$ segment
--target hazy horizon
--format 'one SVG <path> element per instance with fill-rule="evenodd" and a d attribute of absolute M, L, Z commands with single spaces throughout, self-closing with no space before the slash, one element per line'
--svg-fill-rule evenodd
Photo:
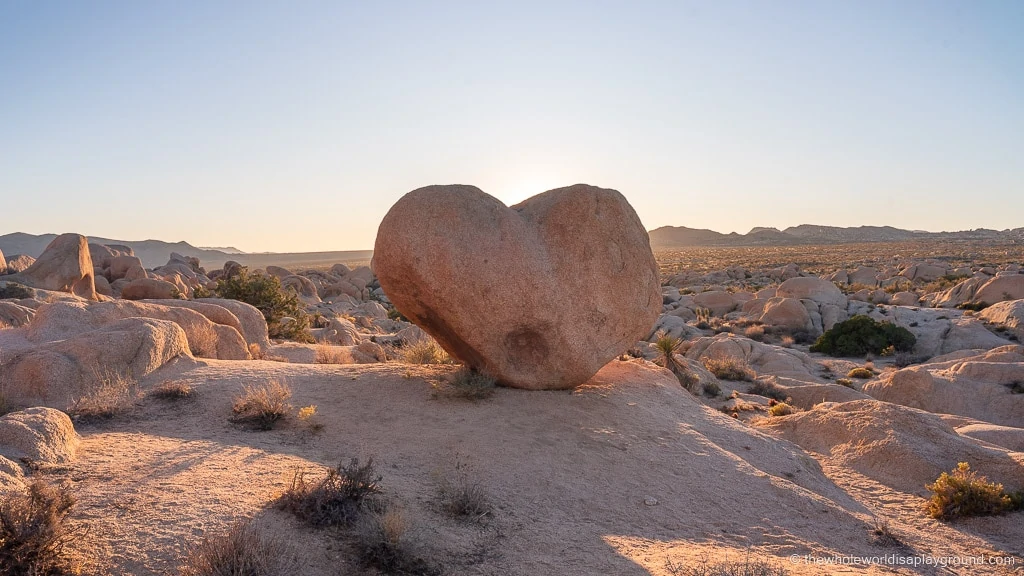
<path fill-rule="evenodd" d="M 10 214 L 0 233 L 102 232 L 100 238 L 183 240 L 195 246 L 230 246 L 249 252 L 304 252 L 371 249 L 379 220 L 402 194 L 427 184 L 472 183 L 510 205 L 547 189 L 583 182 L 622 191 L 649 230 L 668 225 L 744 233 L 755 227 L 871 225 L 934 231 L 1019 228 L 1024 202 L 1024 2 L 714 3 L 643 2 L 617 5 L 574 2 L 383 4 L 318 3 L 39 4 L 15 1 L 0 7 L 0 202 Z"/>

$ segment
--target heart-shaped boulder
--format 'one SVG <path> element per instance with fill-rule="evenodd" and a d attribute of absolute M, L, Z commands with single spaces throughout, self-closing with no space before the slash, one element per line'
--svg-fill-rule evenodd
<path fill-rule="evenodd" d="M 390 210 L 379 226 L 372 263 L 384 292 L 400 312 L 435 338 L 446 351 L 471 367 L 494 376 L 501 384 L 524 389 L 569 389 L 590 379 L 601 367 L 648 334 L 662 307 L 658 271 L 645 229 L 631 206 L 619 192 L 580 184 L 543 193 L 510 207 L 475 187 L 463 185 L 430 186 L 407 193 Z"/>

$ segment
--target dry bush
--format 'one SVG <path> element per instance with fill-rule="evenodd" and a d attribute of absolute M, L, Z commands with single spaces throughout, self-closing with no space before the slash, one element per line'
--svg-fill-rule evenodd
<path fill-rule="evenodd" d="M 0 501 L 0 576 L 47 575 L 73 574 L 79 571 L 65 556 L 65 546 L 86 536 L 86 529 L 82 526 L 74 527 L 66 520 L 75 502 L 73 497 L 63 488 L 51 486 L 38 480 L 30 484 L 25 493 L 9 492 Z"/>
<path fill-rule="evenodd" d="M 84 421 L 105 420 L 127 412 L 131 410 L 138 392 L 138 386 L 136 381 L 124 374 L 115 372 L 109 372 L 99 376 L 96 384 L 93 389 L 73 401 L 67 410 L 67 414 L 77 420 Z"/>
<path fill-rule="evenodd" d="M 189 556 L 181 567 L 179 572 L 181 576 L 280 576 L 298 573 L 298 563 L 294 552 L 277 539 L 262 535 L 252 522 L 242 522 L 235 525 L 225 534 L 212 538 L 206 538 Z"/>
<path fill-rule="evenodd" d="M 473 370 L 467 367 L 462 367 L 447 378 L 445 384 L 436 390 L 436 394 L 446 397 L 473 400 L 480 400 L 488 398 L 495 393 L 497 383 L 494 378 L 484 373 Z"/>
<path fill-rule="evenodd" d="M 1024 493 L 1018 492 L 1011 494 L 1005 492 L 1002 484 L 995 483 L 971 470 L 968 463 L 962 461 L 952 473 L 943 472 L 933 484 L 926 485 L 927 489 L 933 493 L 926 506 L 927 513 L 935 519 L 950 520 L 962 517 L 993 515 L 1024 508 Z"/>
<path fill-rule="evenodd" d="M 248 344 L 248 350 L 252 359 L 257 360 L 265 360 L 265 352 L 259 344 L 255 343 Z"/>
<path fill-rule="evenodd" d="M 316 352 L 315 363 L 320 364 L 347 364 L 351 363 L 351 356 L 348 350 L 342 347 L 328 344 L 318 344 L 315 349 Z"/>
<path fill-rule="evenodd" d="M 251 424 L 262 430 L 270 430 L 280 421 L 286 418 L 291 412 L 293 408 L 288 402 L 292 393 L 288 386 L 277 381 L 273 381 L 257 386 L 245 386 L 242 394 L 236 398 L 232 409 L 235 416 L 232 420 L 235 422 Z"/>
<path fill-rule="evenodd" d="M 432 338 L 426 337 L 416 342 L 403 346 L 399 351 L 399 358 L 401 362 L 411 364 L 451 364 L 455 362 L 446 351 Z"/>
<path fill-rule="evenodd" d="M 315 483 L 308 483 L 302 471 L 296 469 L 289 487 L 278 500 L 278 507 L 291 512 L 301 519 L 316 527 L 350 525 L 367 509 L 381 503 L 372 499 L 381 492 L 379 484 L 381 477 L 375 470 L 372 457 L 361 466 L 358 459 L 352 458 L 348 465 L 339 464 L 336 468 L 328 469 L 326 477 Z"/>
<path fill-rule="evenodd" d="M 0 330 L 5 330 L 13 328 L 11 325 L 2 319 L 0 319 Z"/>
<path fill-rule="evenodd" d="M 865 367 L 858 367 L 850 370 L 847 374 L 847 378 L 868 379 L 874 377 L 874 373 L 872 370 Z"/>
<path fill-rule="evenodd" d="M 702 362 L 706 368 L 719 379 L 735 381 L 751 381 L 757 376 L 745 360 L 725 355 L 715 355 L 717 356 L 703 358 Z"/>
<path fill-rule="evenodd" d="M 759 325 L 754 325 L 746 328 L 744 332 L 744 336 L 753 340 L 760 341 L 764 339 L 765 334 L 765 330 L 763 326 Z"/>
<path fill-rule="evenodd" d="M 783 402 L 787 400 L 787 395 L 781 388 L 769 381 L 765 380 L 758 380 L 753 383 L 749 390 L 750 395 L 751 394 L 762 396 L 779 402 Z"/>
<path fill-rule="evenodd" d="M 387 510 L 371 512 L 360 517 L 354 528 L 355 543 L 360 557 L 364 564 L 374 567 L 385 573 L 392 574 L 420 575 L 427 576 L 440 574 L 440 570 L 418 555 L 410 542 L 409 531 L 409 523 L 402 512 L 396 508 L 390 506 Z"/>
<path fill-rule="evenodd" d="M 786 348 L 790 348 L 795 345 L 796 341 L 794 337 L 790 335 L 783 335 L 780 341 L 780 345 Z"/>
<path fill-rule="evenodd" d="M 775 402 L 773 399 L 774 404 L 770 403 L 768 411 L 771 416 L 784 416 L 792 414 L 796 411 L 792 406 L 784 402 Z"/>
<path fill-rule="evenodd" d="M 489 497 L 482 483 L 472 476 L 472 471 L 468 465 L 457 457 L 452 468 L 449 473 L 440 475 L 438 479 L 438 495 L 444 509 L 453 516 L 475 520 L 479 520 L 491 514 L 492 508 Z"/>
<path fill-rule="evenodd" d="M 837 384 L 850 388 L 854 388 L 852 379 L 847 378 L 840 378 L 836 380 L 836 384 Z"/>
<path fill-rule="evenodd" d="M 194 330 L 190 336 L 188 341 L 190 349 L 195 357 L 209 358 L 216 359 L 217 355 L 218 336 L 216 332 L 212 327 L 207 330 Z"/>
<path fill-rule="evenodd" d="M 748 555 L 743 561 L 712 561 L 705 557 L 693 564 L 681 564 L 675 563 L 670 559 L 666 559 L 666 571 L 672 576 L 788 576 L 789 572 L 782 567 L 760 559 L 752 558 Z"/>
<path fill-rule="evenodd" d="M 707 396 L 711 398 L 718 397 L 721 393 L 721 388 L 719 384 L 715 381 L 708 381 L 702 384 L 702 392 Z"/>
<path fill-rule="evenodd" d="M 182 381 L 166 381 L 150 390 L 149 395 L 155 398 L 168 401 L 188 400 L 195 398 L 196 392 L 188 382 Z"/>

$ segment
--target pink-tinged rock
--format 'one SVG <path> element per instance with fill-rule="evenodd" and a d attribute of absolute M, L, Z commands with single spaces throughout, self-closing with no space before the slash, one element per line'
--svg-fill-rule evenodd
<path fill-rule="evenodd" d="M 605 364 L 646 336 L 663 306 L 657 268 L 644 227 L 624 197 L 617 191 L 582 185 L 547 191 L 510 208 L 473 186 L 455 185 L 423 187 L 406 195 L 393 206 L 380 224 L 372 264 L 384 291 L 400 312 L 436 339 L 453 356 L 509 386 L 530 389 L 568 389 L 584 383 Z"/>

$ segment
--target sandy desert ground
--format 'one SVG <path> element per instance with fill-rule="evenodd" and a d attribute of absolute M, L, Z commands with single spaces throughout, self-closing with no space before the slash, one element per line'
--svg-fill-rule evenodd
<path fill-rule="evenodd" d="M 468 399 L 459 386 L 465 372 L 391 303 L 398 293 L 366 266 L 292 271 L 279 266 L 241 274 L 271 280 L 296 299 L 310 324 L 291 340 L 279 336 L 298 320 L 267 317 L 255 307 L 219 296 L 220 285 L 241 273 L 236 264 L 208 271 L 195 259 L 173 257 L 166 266 L 146 270 L 133 256 L 70 234 L 59 237 L 38 260 L 0 260 L 0 372 L 6 416 L 0 417 L 0 491 L 10 500 L 37 479 L 62 488 L 76 499 L 65 523 L 88 530 L 63 551 L 85 574 L 175 575 L 204 540 L 215 540 L 240 521 L 253 518 L 260 533 L 283 541 L 296 575 L 386 573 L 361 554 L 361 541 L 350 527 L 313 528 L 277 503 L 299 470 L 313 482 L 352 458 L 374 459 L 384 500 L 405 519 L 404 552 L 423 561 L 405 574 L 635 575 L 730 574 L 727 564 L 756 560 L 765 574 L 1012 574 L 1024 571 L 1024 525 L 1022 512 L 941 521 L 926 514 L 927 485 L 962 461 L 1009 491 L 1024 489 L 1024 252 L 1016 246 L 841 246 L 658 252 L 653 323 L 584 383 L 546 391 L 499 386 Z M 823 333 L 856 315 L 890 323 L 914 334 L 913 348 L 838 358 L 809 350 Z M 233 409 L 244 390 L 275 382 L 291 389 L 282 419 L 266 431 L 238 421 Z M 462 517 L 445 507 L 443 491 L 453 483 L 478 490 L 487 512 Z M 463 341 L 487 361 L 492 353 L 484 336 Z M 190 389 L 188 398 L 159 397 L 167 383 Z M 677 337 L 670 370 L 657 342 Z M 828 564 L 854 558 L 889 557 L 888 563 Z M 496 310 L 488 325 L 498 332 L 508 324 Z M 440 310 L 455 333 L 462 318 Z M 456 270 L 445 293 L 460 295 Z M 572 272 L 599 291 L 588 270 Z M 556 298 L 587 298 L 573 287 Z M 896 559 L 949 565 L 894 565 Z M 95 404 L 114 406 L 98 416 Z"/>

